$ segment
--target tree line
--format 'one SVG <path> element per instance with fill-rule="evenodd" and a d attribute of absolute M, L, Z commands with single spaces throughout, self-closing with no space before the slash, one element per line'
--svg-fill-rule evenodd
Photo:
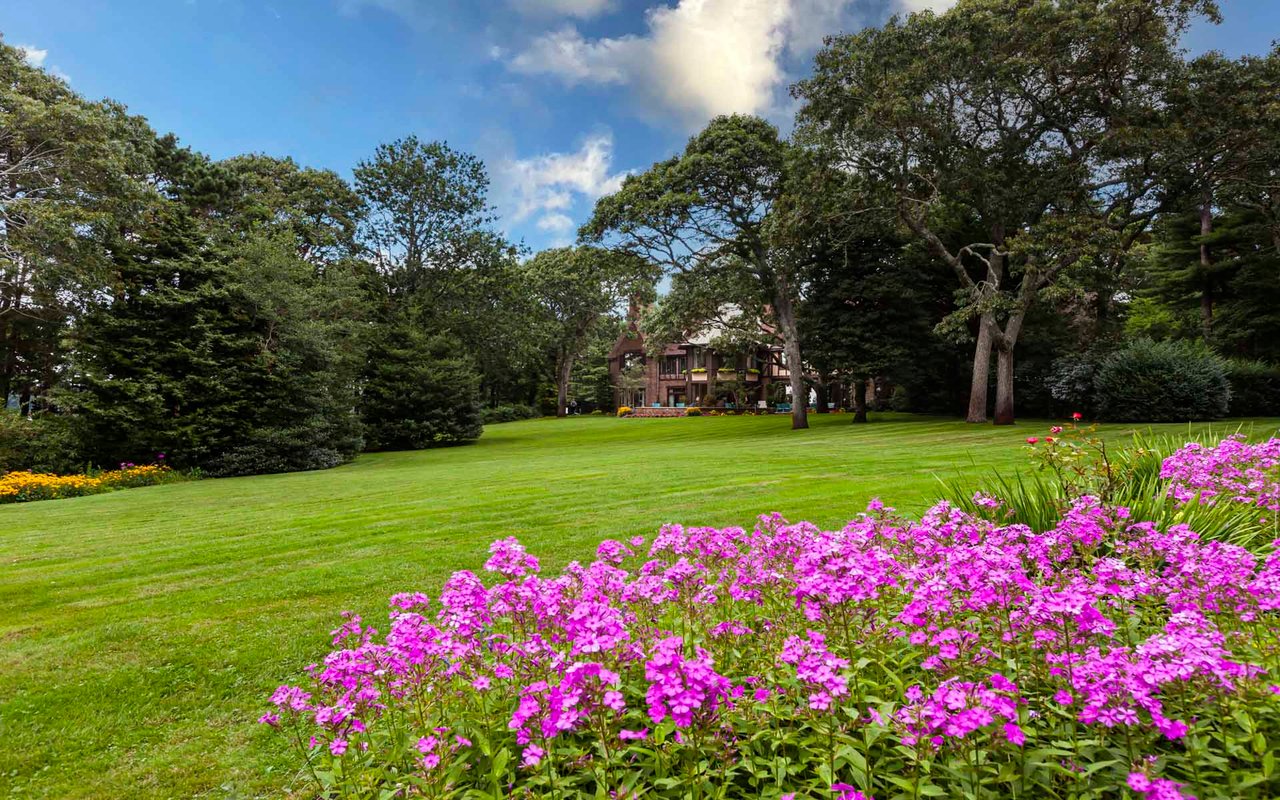
<path fill-rule="evenodd" d="M 0 397 L 18 412 L 4 414 L 0 437 L 0 467 L 54 469 L 150 462 L 163 452 L 171 465 L 224 475 L 333 467 L 363 450 L 418 448 L 471 441 L 481 434 L 482 407 L 538 405 L 558 382 L 562 409 L 577 358 L 634 280 L 653 284 L 647 267 L 625 256 L 591 248 L 551 251 L 533 257 L 497 232 L 485 166 L 471 154 L 411 136 L 381 146 L 353 168 L 353 180 L 262 153 L 215 160 L 183 146 L 113 101 L 88 102 L 57 78 L 24 62 L 21 51 L 0 43 Z M 599 375 L 586 375 L 580 391 L 598 394 Z"/>
<path fill-rule="evenodd" d="M 1179 44 L 1190 23 L 1220 15 L 1211 0 L 963 0 L 946 14 L 917 13 L 826 41 L 809 76 L 791 89 L 799 109 L 789 137 L 765 120 L 741 115 L 716 118 L 677 155 L 628 178 L 617 193 L 600 199 L 576 246 L 531 254 L 499 233 L 483 164 L 470 154 L 410 136 L 378 147 L 352 170 L 352 179 L 260 153 L 214 161 L 110 101 L 90 102 L 0 42 L 0 399 L 17 408 L 0 431 L 3 468 L 144 462 L 164 451 L 172 464 L 231 474 L 330 467 L 363 450 L 417 448 L 471 441 L 480 434 L 483 409 L 538 406 L 561 415 L 571 397 L 607 407 L 616 388 L 606 360 L 626 304 L 647 309 L 639 323 L 655 345 L 678 339 L 735 309 L 717 345 L 729 350 L 768 338 L 786 352 L 793 398 L 850 385 L 860 411 L 873 385 L 889 407 L 1012 423 L 1018 408 L 1038 415 L 1085 408 L 1121 417 L 1228 413 L 1262 413 L 1280 409 L 1280 51 L 1232 60 L 1214 53 L 1189 59 Z M 807 403 L 793 403 L 793 427 L 806 427 Z M 1165 407 L 1139 404 L 1142 393 L 1166 398 Z"/>
<path fill-rule="evenodd" d="M 1013 423 L 1017 385 L 1035 413 L 1050 413 L 1055 405 L 1107 407 L 1117 418 L 1136 416 L 1131 405 L 1076 384 L 1106 366 L 1154 393 L 1178 398 L 1147 339 L 1195 341 L 1201 346 L 1177 352 L 1224 375 L 1204 385 L 1228 394 L 1225 373 L 1234 370 L 1241 385 L 1262 382 L 1268 413 L 1280 413 L 1280 378 L 1275 369 L 1280 262 L 1280 51 L 1232 60 L 1214 52 L 1188 59 L 1179 42 L 1193 20 L 1220 21 L 1217 5 L 1206 0 L 963 0 L 945 14 L 913 14 L 858 33 L 831 37 L 815 59 L 812 75 L 791 89 L 800 109 L 789 141 L 762 119 L 738 116 L 717 119 L 691 140 L 684 153 L 627 180 L 618 193 L 600 201 L 583 239 L 645 256 L 672 274 L 672 293 L 648 317 L 654 333 L 694 328 L 727 301 L 773 323 L 789 358 L 818 376 L 841 375 L 855 383 L 885 376 L 912 395 L 901 402 L 912 409 L 956 412 L 955 346 L 969 348 L 964 414 L 970 422 Z M 1206 412 L 1201 405 L 1158 413 L 1187 419 Z M 808 385 L 792 370 L 792 396 L 808 396 Z M 793 427 L 806 427 L 804 403 L 797 403 Z M 1227 365 L 1218 356 L 1268 362 Z"/>

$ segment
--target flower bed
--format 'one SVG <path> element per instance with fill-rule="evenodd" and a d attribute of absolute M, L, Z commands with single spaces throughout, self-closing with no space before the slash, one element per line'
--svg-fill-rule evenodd
<path fill-rule="evenodd" d="M 322 796 L 651 797 L 881 798 L 902 797 L 1272 797 L 1280 794 L 1273 747 L 1280 735 L 1279 556 L 1201 538 L 1184 524 L 1160 528 L 1087 496 L 1077 499 L 1053 528 L 1039 533 L 939 504 L 914 522 L 877 503 L 838 531 L 766 515 L 752 530 L 665 527 L 652 539 L 602 542 L 595 561 L 543 577 L 538 560 L 512 538 L 495 542 L 485 568 L 496 577 L 487 587 L 473 572 L 455 572 L 434 602 L 420 592 L 394 595 L 385 636 L 351 613 L 333 634 L 334 650 L 312 669 L 306 686 L 280 686 L 263 720 L 295 741 Z"/>
<path fill-rule="evenodd" d="M 120 469 L 87 474 L 61 475 L 23 471 L 10 472 L 0 477 L 0 503 L 12 503 L 65 498 L 106 492 L 118 489 L 131 488 L 185 480 L 190 478 L 163 465 L 142 465 L 122 464 Z"/>

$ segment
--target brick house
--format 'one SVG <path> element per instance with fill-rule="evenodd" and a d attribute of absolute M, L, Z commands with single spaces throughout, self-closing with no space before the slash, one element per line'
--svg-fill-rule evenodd
<path fill-rule="evenodd" d="M 633 323 L 615 343 L 609 355 L 609 370 L 617 406 L 678 408 L 690 406 L 753 409 L 771 407 L 778 402 L 789 403 L 789 371 L 781 344 L 759 344 L 743 352 L 723 353 L 709 345 L 714 336 L 709 331 L 690 336 L 686 340 L 668 345 L 655 357 L 647 353 L 643 335 Z M 762 333 L 771 334 L 772 330 L 762 325 Z M 626 376 L 637 375 L 633 385 Z"/>

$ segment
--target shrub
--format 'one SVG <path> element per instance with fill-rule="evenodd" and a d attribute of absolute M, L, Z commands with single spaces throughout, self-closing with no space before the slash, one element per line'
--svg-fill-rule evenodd
<path fill-rule="evenodd" d="M 21 470 L 40 472 L 70 473 L 76 470 L 81 464 L 74 438 L 66 418 L 48 413 L 27 417 L 14 411 L 0 409 L 0 473 Z"/>
<path fill-rule="evenodd" d="M 1112 420 L 1162 422 L 1213 419 L 1225 416 L 1229 408 L 1230 390 L 1224 362 L 1202 346 L 1186 342 L 1157 342 L 1139 338 L 1103 359 L 1094 378 L 1095 396 L 1100 418 Z"/>
<path fill-rule="evenodd" d="M 630 406 L 619 406 L 616 413 L 617 417 L 624 417 L 629 416 L 633 410 Z"/>
<path fill-rule="evenodd" d="M 895 385 L 892 391 L 888 404 L 889 409 L 896 412 L 910 412 L 913 408 L 907 387 L 902 385 Z"/>
<path fill-rule="evenodd" d="M 697 417 L 702 416 L 702 412 L 700 408 L 696 407 L 688 407 L 685 412 L 685 416 L 692 417 Z"/>
<path fill-rule="evenodd" d="M 940 504 L 913 522 L 878 504 L 836 532 L 762 516 L 754 530 L 665 527 L 652 539 L 602 542 L 595 562 L 543 578 L 538 560 L 512 538 L 493 543 L 485 569 L 497 575 L 488 587 L 471 572 L 456 572 L 442 587 L 436 608 L 424 593 L 395 594 L 385 637 L 350 612 L 334 634 L 333 649 L 304 685 L 281 685 L 262 719 L 299 747 L 321 797 L 466 796 L 549 797 L 864 797 L 1128 797 L 1125 786 L 1154 797 L 1179 797 L 1181 788 L 1222 797 L 1275 797 L 1280 788 L 1270 744 L 1280 737 L 1280 695 L 1266 669 L 1278 656 L 1273 627 L 1280 607 L 1280 553 L 1261 558 L 1243 548 L 1203 541 L 1186 526 L 1159 527 L 1082 498 L 1047 533 L 995 522 Z"/>
<path fill-rule="evenodd" d="M 1048 375 L 1044 378 L 1045 387 L 1054 401 L 1065 408 L 1090 413 L 1095 412 L 1094 395 L 1094 383 L 1100 360 L 1104 357 L 1093 351 L 1069 354 L 1056 359 L 1052 362 Z"/>
<path fill-rule="evenodd" d="M 504 405 L 483 409 L 481 414 L 483 424 L 489 425 L 537 418 L 542 416 L 536 407 L 522 405 Z"/>
<path fill-rule="evenodd" d="M 1228 378 L 1231 389 L 1230 410 L 1231 416 L 1280 416 L 1280 366 L 1259 361 L 1239 360 L 1228 361 Z"/>

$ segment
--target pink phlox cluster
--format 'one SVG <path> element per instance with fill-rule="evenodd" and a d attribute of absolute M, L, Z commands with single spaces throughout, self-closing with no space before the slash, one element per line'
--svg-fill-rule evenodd
<path fill-rule="evenodd" d="M 937 747 L 961 740 L 967 736 L 999 721 L 1016 724 L 1019 699 L 1017 686 L 997 673 L 984 683 L 949 679 L 928 695 L 918 691 L 909 694 L 908 703 L 898 710 L 896 720 L 904 726 L 903 743 L 911 747 L 926 740 Z"/>
<path fill-rule="evenodd" d="M 595 662 L 575 662 L 563 671 L 558 682 L 535 681 L 522 688 L 517 706 L 507 726 L 515 732 L 517 744 L 527 745 L 536 738 L 546 741 L 573 730 L 584 720 L 605 708 L 614 714 L 619 714 L 626 708 L 623 696 L 618 689 L 622 681 L 618 674 Z"/>
<path fill-rule="evenodd" d="M 454 631 L 461 635 L 470 635 L 478 632 L 492 622 L 488 606 L 488 591 L 476 576 L 470 571 L 459 571 L 452 574 L 443 587 L 439 597 L 440 610 L 437 614 L 437 620 L 444 627 Z"/>
<path fill-rule="evenodd" d="M 683 654 L 684 639 L 674 636 L 658 640 L 645 664 L 645 677 L 649 684 L 646 695 L 651 721 L 657 724 L 670 717 L 679 728 L 693 727 L 696 719 L 710 718 L 727 701 L 731 688 L 730 680 L 715 671 L 711 655 L 701 648 L 695 648 L 695 654 L 691 659 Z"/>
<path fill-rule="evenodd" d="M 794 586 L 792 593 L 808 620 L 815 621 L 821 619 L 825 609 L 849 603 L 856 604 L 875 599 L 883 587 L 894 585 L 898 566 L 894 558 L 882 549 L 843 532 L 839 536 L 830 538 L 820 547 L 808 550 L 796 559 L 793 576 Z"/>
<path fill-rule="evenodd" d="M 1126 782 L 1127 787 L 1138 795 L 1149 800 L 1196 800 L 1195 796 L 1183 790 L 1183 785 L 1172 780 L 1161 778 L 1152 774 L 1152 769 L 1156 760 L 1154 756 L 1148 756 L 1144 764 L 1136 765 L 1127 777 Z"/>
<path fill-rule="evenodd" d="M 1255 444 L 1246 443 L 1242 434 L 1226 438 L 1213 447 L 1191 442 L 1163 461 L 1160 476 L 1169 481 L 1168 496 L 1183 504 L 1195 501 L 1210 505 L 1221 499 L 1255 506 L 1273 512 L 1280 511 L 1280 475 L 1276 469 L 1280 464 L 1280 437 Z"/>
<path fill-rule="evenodd" d="M 491 555 L 484 565 L 485 571 L 496 572 L 510 579 L 521 577 L 527 574 L 536 574 L 539 570 L 539 562 L 537 558 L 527 553 L 525 547 L 514 537 L 508 537 L 492 543 L 489 549 Z"/>
<path fill-rule="evenodd" d="M 836 656 L 827 649 L 825 637 L 820 633 L 811 630 L 807 632 L 806 637 L 792 636 L 787 639 L 779 656 L 781 662 L 795 666 L 798 679 L 813 689 L 808 698 L 808 708 L 823 711 L 830 709 L 834 700 L 849 695 L 848 678 L 840 673 L 850 666 L 848 660 Z"/>

